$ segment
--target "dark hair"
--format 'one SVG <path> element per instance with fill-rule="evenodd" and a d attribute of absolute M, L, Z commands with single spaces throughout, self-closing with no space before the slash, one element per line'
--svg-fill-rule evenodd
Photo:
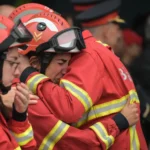
<path fill-rule="evenodd" d="M 0 111 L 7 122 L 10 118 L 8 108 L 4 105 L 2 99 L 1 94 L 0 97 Z"/>

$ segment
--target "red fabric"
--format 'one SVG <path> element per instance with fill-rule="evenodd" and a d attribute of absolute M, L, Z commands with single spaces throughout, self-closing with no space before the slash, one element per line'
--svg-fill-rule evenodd
<path fill-rule="evenodd" d="M 95 5 L 96 4 L 90 4 L 86 5 L 74 5 L 74 10 L 78 12 L 87 10 L 88 9 Z"/>
<path fill-rule="evenodd" d="M 112 13 L 107 15 L 101 18 L 97 18 L 96 20 L 92 20 L 87 22 L 82 23 L 82 26 L 85 27 L 91 27 L 105 24 L 111 21 L 118 16 L 118 12 L 114 12 Z"/>
<path fill-rule="evenodd" d="M 12 135 L 11 135 L 9 130 L 10 130 L 18 134 L 24 132 L 29 126 L 29 124 L 27 120 L 24 122 L 19 122 L 12 120 L 7 124 L 3 116 L 2 115 L 1 113 L 0 116 L 0 138 L 1 136 L 0 143 L 0 149 L 3 150 L 13 150 L 19 146 L 18 144 Z M 22 150 L 34 150 L 34 149 L 36 145 L 36 143 L 33 139 L 31 142 L 26 145 L 21 147 Z"/>
<path fill-rule="evenodd" d="M 129 45 L 136 44 L 140 46 L 142 46 L 143 41 L 142 37 L 137 34 L 137 33 L 130 29 L 124 29 L 123 32 L 124 40 L 126 45 Z"/>
<path fill-rule="evenodd" d="M 106 148 L 102 148 L 102 149 L 99 147 L 105 147 L 101 140 L 97 138 L 94 132 L 90 129 L 81 130 L 71 126 L 69 128 L 62 138 L 55 145 L 53 150 L 82 150 L 101 150 Z M 46 136 L 52 129 L 59 120 L 59 119 L 56 118 L 52 113 L 48 103 L 43 98 L 41 101 L 40 99 L 36 105 L 30 105 L 28 111 L 29 115 L 29 119 L 32 125 L 34 132 L 34 136 L 37 143 L 37 150 L 41 144 L 43 140 Z M 109 119 L 100 122 L 103 123 L 106 127 L 106 129 L 109 134 L 115 137 L 119 134 L 119 132 L 118 128 L 113 120 L 109 118 Z M 106 125 L 107 123 L 107 127 Z"/>
<path fill-rule="evenodd" d="M 86 91 L 93 101 L 93 105 L 101 104 L 115 100 L 127 95 L 130 90 L 135 90 L 135 88 L 131 78 L 127 70 L 124 66 L 120 61 L 118 57 L 116 56 L 109 50 L 104 46 L 96 41 L 96 40 L 88 31 L 84 31 L 83 34 L 85 41 L 86 45 L 86 49 L 80 53 L 74 55 L 70 63 L 67 74 L 62 78 L 70 81 L 79 87 Z M 43 100 L 44 99 L 49 107 L 50 111 L 58 118 L 68 123 L 73 123 L 78 121 L 82 116 L 85 111 L 84 107 L 76 97 L 75 97 L 68 91 L 63 88 L 48 81 L 44 80 L 38 84 L 37 93 L 39 97 Z M 116 150 L 119 145 L 119 149 L 130 149 L 130 139 L 129 130 L 127 129 L 121 133 L 115 141 L 114 145 L 109 149 Z M 140 127 L 140 120 L 136 126 L 137 132 L 139 136 L 138 136 L 140 143 L 140 149 L 147 150 L 147 148 L 142 131 Z M 111 114 L 110 116 L 102 117 L 88 122 L 81 127 L 82 129 L 86 129 L 90 126 L 99 121 L 105 120 L 106 122 L 105 126 L 107 129 L 107 124 L 108 124 L 107 120 L 113 116 Z"/>

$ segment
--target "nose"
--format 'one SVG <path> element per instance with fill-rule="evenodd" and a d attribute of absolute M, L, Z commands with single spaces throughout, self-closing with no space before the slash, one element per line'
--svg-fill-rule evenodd
<path fill-rule="evenodd" d="M 14 72 L 14 75 L 17 79 L 20 75 L 20 72 L 18 67 L 17 67 Z"/>
<path fill-rule="evenodd" d="M 65 68 L 62 70 L 62 74 L 65 75 L 67 71 L 67 68 Z"/>

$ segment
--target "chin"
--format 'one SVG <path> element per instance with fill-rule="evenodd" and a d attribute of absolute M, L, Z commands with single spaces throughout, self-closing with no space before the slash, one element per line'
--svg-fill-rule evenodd
<path fill-rule="evenodd" d="M 12 85 L 12 81 L 8 81 L 10 82 L 3 82 L 3 85 L 6 87 L 8 87 Z"/>

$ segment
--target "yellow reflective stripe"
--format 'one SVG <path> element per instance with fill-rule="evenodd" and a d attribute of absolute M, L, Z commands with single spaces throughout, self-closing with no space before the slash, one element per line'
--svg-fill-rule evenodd
<path fill-rule="evenodd" d="M 109 45 L 100 41 L 96 41 L 96 42 L 101 44 L 106 47 L 109 47 Z"/>
<path fill-rule="evenodd" d="M 78 127 L 79 127 L 84 124 L 88 121 L 101 117 L 102 117 L 115 113 L 120 112 L 125 105 L 128 99 L 130 98 L 130 103 L 137 102 L 135 103 L 139 103 L 139 100 L 137 94 L 135 90 L 131 90 L 128 95 L 126 95 L 119 99 L 113 100 L 109 102 L 104 103 L 97 105 L 96 105 L 92 107 L 91 108 L 88 112 L 85 112 L 81 119 L 76 123 L 72 125 Z"/>
<path fill-rule="evenodd" d="M 13 135 L 20 146 L 26 145 L 28 143 L 33 139 L 33 131 L 31 126 L 24 132 L 19 134 L 13 133 L 15 132 L 11 132 L 12 134 Z"/>
<path fill-rule="evenodd" d="M 135 125 L 129 128 L 130 136 L 130 150 L 140 150 L 140 144 L 139 140 L 136 129 L 136 126 Z"/>
<path fill-rule="evenodd" d="M 114 137 L 112 135 L 108 135 L 107 131 L 103 125 L 103 124 L 99 122 L 100 123 L 97 123 L 90 127 L 96 134 L 103 142 L 105 145 L 107 150 L 114 142 Z"/>
<path fill-rule="evenodd" d="M 27 84 L 30 90 L 35 94 L 36 94 L 36 90 L 39 83 L 43 80 L 49 78 L 42 74 L 38 74 L 30 78 L 27 82 Z"/>
<path fill-rule="evenodd" d="M 89 108 L 91 108 L 93 104 L 92 101 L 92 100 L 86 91 L 85 91 L 76 85 L 71 82 L 67 80 L 63 80 L 65 79 L 61 80 L 60 85 L 61 86 L 65 88 L 67 90 L 75 97 L 81 102 L 85 109 L 85 111 L 89 110 Z"/>
<path fill-rule="evenodd" d="M 18 146 L 18 147 L 13 150 L 21 150 L 20 146 Z"/>
<path fill-rule="evenodd" d="M 48 134 L 44 139 L 41 144 L 39 148 L 39 150 L 52 150 L 57 142 L 60 140 L 67 131 L 69 127 L 69 125 L 61 121 L 58 121 L 57 123 Z"/>

